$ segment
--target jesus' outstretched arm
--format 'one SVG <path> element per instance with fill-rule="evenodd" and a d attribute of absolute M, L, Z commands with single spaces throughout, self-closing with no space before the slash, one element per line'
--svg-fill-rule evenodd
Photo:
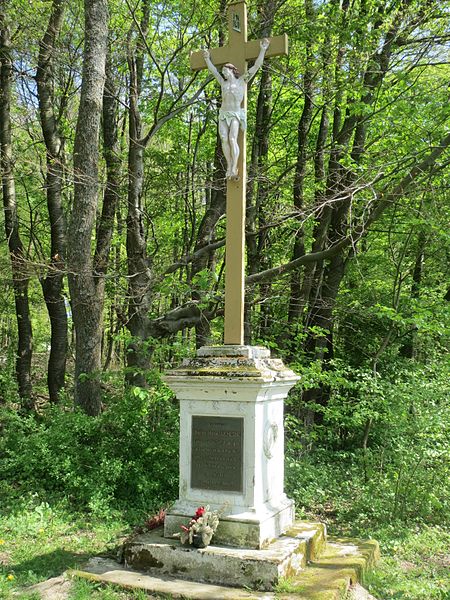
<path fill-rule="evenodd" d="M 258 56 L 253 66 L 248 70 L 246 74 L 243 75 L 244 80 L 247 82 L 251 81 L 257 72 L 263 64 L 265 54 L 271 42 L 265 37 L 260 43 L 260 51 Z"/>
<path fill-rule="evenodd" d="M 210 54 L 209 50 L 205 49 L 202 52 L 208 69 L 212 74 L 221 86 L 224 80 L 215 66 L 212 62 L 210 58 Z"/>

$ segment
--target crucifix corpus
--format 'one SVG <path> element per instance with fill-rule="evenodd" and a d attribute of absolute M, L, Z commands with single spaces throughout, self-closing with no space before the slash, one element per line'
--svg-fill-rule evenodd
<path fill-rule="evenodd" d="M 227 207 L 225 300 L 224 345 L 244 345 L 244 303 L 245 247 L 246 173 L 246 131 L 247 85 L 261 66 L 265 57 L 288 55 L 288 41 L 285 35 L 253 41 L 247 41 L 247 11 L 245 1 L 240 0 L 228 6 L 228 46 L 191 53 L 190 62 L 192 70 L 208 69 L 219 83 L 222 90 L 222 103 L 219 114 L 219 132 L 227 164 Z M 247 61 L 255 60 L 254 66 L 247 71 Z M 222 66 L 222 74 L 217 70 L 216 66 Z"/>

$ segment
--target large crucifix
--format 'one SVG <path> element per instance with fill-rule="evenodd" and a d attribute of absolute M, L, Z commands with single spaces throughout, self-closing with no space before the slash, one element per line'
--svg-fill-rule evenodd
<path fill-rule="evenodd" d="M 245 222 L 246 202 L 246 143 L 245 124 L 247 104 L 247 88 L 245 84 L 240 92 L 240 113 L 234 118 L 235 111 L 224 110 L 221 118 L 228 122 L 230 136 L 236 133 L 238 146 L 235 155 L 232 147 L 225 153 L 227 161 L 227 190 L 226 211 L 227 217 L 226 240 L 225 304 L 224 345 L 242 345 L 244 341 Z M 209 69 L 219 81 L 220 76 L 214 65 L 233 65 L 242 78 L 247 72 L 247 61 L 256 60 L 255 67 L 247 73 L 253 76 L 264 57 L 287 55 L 288 51 L 287 35 L 277 36 L 261 41 L 247 41 L 247 10 L 245 0 L 239 0 L 228 6 L 228 45 L 206 51 L 195 52 L 191 54 L 190 63 L 193 70 Z M 237 156 L 237 167 L 233 163 L 233 156 Z M 236 132 L 231 131 L 236 124 Z"/>

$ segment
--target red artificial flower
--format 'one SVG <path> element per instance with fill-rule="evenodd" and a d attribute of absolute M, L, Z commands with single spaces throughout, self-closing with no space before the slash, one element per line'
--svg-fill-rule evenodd
<path fill-rule="evenodd" d="M 205 507 L 202 506 L 198 508 L 196 512 L 195 517 L 197 519 L 203 516 L 206 511 Z"/>

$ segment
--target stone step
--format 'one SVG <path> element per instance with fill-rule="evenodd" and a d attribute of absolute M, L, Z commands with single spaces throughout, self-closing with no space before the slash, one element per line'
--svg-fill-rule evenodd
<path fill-rule="evenodd" d="M 311 600 L 340 600 L 346 598 L 350 586 L 362 581 L 366 571 L 374 567 L 380 556 L 378 543 L 374 540 L 363 541 L 351 538 L 330 538 L 319 556 L 309 562 L 307 567 L 297 576 L 288 580 L 283 588 L 290 593 L 277 595 L 277 599 L 286 598 L 299 598 Z"/>
<path fill-rule="evenodd" d="M 189 581 L 166 575 L 155 575 L 128 569 L 114 561 L 101 558 L 90 559 L 84 570 L 73 570 L 68 574 L 73 577 L 79 577 L 95 582 L 116 585 L 128 589 L 136 589 L 143 590 L 149 593 L 163 594 L 165 598 L 170 597 L 175 599 L 180 598 L 192 600 L 270 600 L 275 599 L 275 594 L 271 592 L 262 593 L 231 587 Z"/>
<path fill-rule="evenodd" d="M 327 542 L 327 533 L 325 524 L 306 521 L 297 521 L 283 534 L 286 536 L 304 540 L 306 544 L 306 561 L 314 560 L 320 556 Z"/>
<path fill-rule="evenodd" d="M 274 588 L 281 578 L 295 575 L 303 569 L 308 561 L 318 557 L 325 543 L 326 537 L 325 525 L 318 523 L 296 522 L 286 533 L 275 540 L 264 549 L 239 548 L 213 544 L 202 550 L 180 544 L 178 539 L 163 537 L 163 527 L 138 536 L 123 545 L 123 558 L 126 567 L 151 572 L 155 574 L 169 575 L 195 581 L 200 579 L 208 583 L 241 586 L 270 590 Z"/>
<path fill-rule="evenodd" d="M 128 588 L 142 589 L 150 592 L 167 594 L 174 598 L 189 598 L 193 600 L 260 600 L 283 599 L 324 600 L 343 600 L 351 584 L 361 581 L 364 571 L 373 566 L 379 556 L 378 542 L 338 538 L 333 538 L 327 543 L 320 542 L 320 536 L 312 533 L 313 527 L 308 534 L 314 542 L 302 547 L 312 550 L 311 559 L 301 568 L 280 577 L 274 591 L 252 591 L 248 586 L 230 587 L 233 577 L 229 566 L 224 568 L 221 584 L 187 580 L 184 573 L 174 574 L 163 574 L 158 566 L 146 572 L 121 565 L 115 561 L 99 558 L 92 559 L 83 571 L 72 571 L 73 575 L 100 582 L 114 584 Z M 201 559 L 199 559 L 198 580 L 203 575 Z M 191 550 L 191 554 L 196 553 L 199 558 L 203 550 Z M 299 539 L 300 546 L 306 540 Z M 297 531 L 295 535 L 301 535 L 301 531 Z M 248 562 L 253 562 L 249 555 Z M 255 580 L 255 585 L 262 583 Z"/>

